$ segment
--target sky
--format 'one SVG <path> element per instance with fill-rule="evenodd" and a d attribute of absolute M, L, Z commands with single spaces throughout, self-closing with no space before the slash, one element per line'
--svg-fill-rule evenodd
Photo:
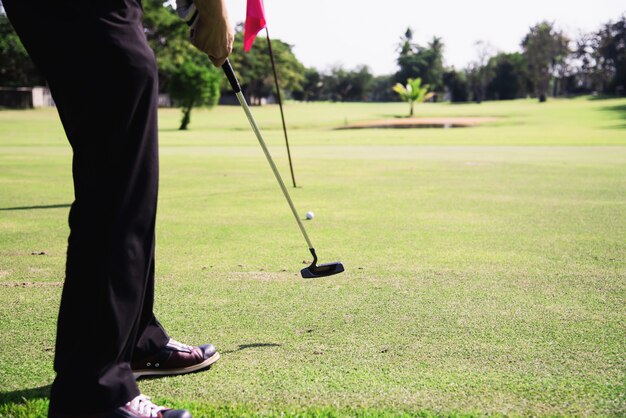
<path fill-rule="evenodd" d="M 561 0 L 526 0 L 522 1 L 490 0 L 455 1 L 385 0 L 381 1 L 355 0 L 264 0 L 269 32 L 272 38 L 278 38 L 294 46 L 293 50 L 297 58 L 307 66 L 324 71 L 335 65 L 343 65 L 348 70 L 366 64 L 375 75 L 391 74 L 396 71 L 397 46 L 407 27 L 413 28 L 415 42 L 425 45 L 434 36 L 442 37 L 445 47 L 445 64 L 460 69 L 476 58 L 475 41 L 487 41 L 496 51 L 511 52 L 520 50 L 520 42 L 531 26 L 543 20 L 552 21 L 571 38 L 576 38 L 579 33 L 597 30 L 602 23 L 617 19 L 626 12 L 626 0 L 565 1 Z M 246 0 L 226 0 L 232 24 L 245 21 Z M 260 40 L 264 43 L 255 42 L 255 47 L 265 47 L 265 39 Z M 265 37 L 264 31 L 259 35 Z"/>

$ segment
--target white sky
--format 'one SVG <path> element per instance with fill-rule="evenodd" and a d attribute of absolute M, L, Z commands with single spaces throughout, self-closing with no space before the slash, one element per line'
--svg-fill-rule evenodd
<path fill-rule="evenodd" d="M 381 1 L 355 0 L 264 0 L 267 21 L 271 37 L 280 39 L 293 45 L 296 57 L 307 66 L 325 70 L 336 63 L 350 69 L 360 64 L 368 65 L 374 74 L 388 74 L 396 71 L 396 48 L 400 37 L 409 25 L 413 30 L 415 43 L 424 44 L 436 35 L 444 39 L 446 64 L 462 68 L 476 57 L 474 43 L 478 40 L 488 41 L 497 50 L 511 52 L 519 50 L 519 45 L 529 27 L 542 20 L 555 21 L 557 27 L 575 39 L 580 31 L 591 32 L 608 20 L 617 20 L 626 10 L 625 0 L 526 0 L 522 1 L 492 0 L 453 1 L 437 0 L 385 0 Z M 232 23 L 245 21 L 246 0 L 226 0 Z M 266 47 L 263 38 L 263 44 L 255 42 L 255 47 Z M 260 35 L 266 37 L 264 30 Z"/>

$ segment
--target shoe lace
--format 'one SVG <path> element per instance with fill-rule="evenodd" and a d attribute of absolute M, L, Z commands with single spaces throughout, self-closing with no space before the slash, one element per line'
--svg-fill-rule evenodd
<path fill-rule="evenodd" d="M 136 397 L 126 404 L 132 411 L 138 413 L 140 416 L 150 418 L 156 418 L 158 415 L 158 413 L 166 408 L 156 405 L 150 401 L 150 397 L 141 394 Z"/>
<path fill-rule="evenodd" d="M 170 338 L 169 343 L 168 341 L 167 347 L 175 349 L 181 351 L 185 351 L 192 352 L 194 347 L 193 347 L 179 342 L 175 340 Z"/>

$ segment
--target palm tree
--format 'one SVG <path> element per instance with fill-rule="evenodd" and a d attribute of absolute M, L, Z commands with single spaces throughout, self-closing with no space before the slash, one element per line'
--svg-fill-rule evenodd
<path fill-rule="evenodd" d="M 422 80 L 419 77 L 414 79 L 408 78 L 406 86 L 398 83 L 393 87 L 393 91 L 399 94 L 402 99 L 408 101 L 410 105 L 410 118 L 414 115 L 414 102 L 421 103 L 430 99 L 434 96 L 434 92 L 428 92 L 429 84 L 421 85 Z"/>

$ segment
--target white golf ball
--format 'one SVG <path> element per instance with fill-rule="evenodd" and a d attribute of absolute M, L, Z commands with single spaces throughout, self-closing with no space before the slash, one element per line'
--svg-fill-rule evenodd
<path fill-rule="evenodd" d="M 308 211 L 306 214 L 306 219 L 309 220 L 313 219 L 315 215 L 312 211 Z"/>

